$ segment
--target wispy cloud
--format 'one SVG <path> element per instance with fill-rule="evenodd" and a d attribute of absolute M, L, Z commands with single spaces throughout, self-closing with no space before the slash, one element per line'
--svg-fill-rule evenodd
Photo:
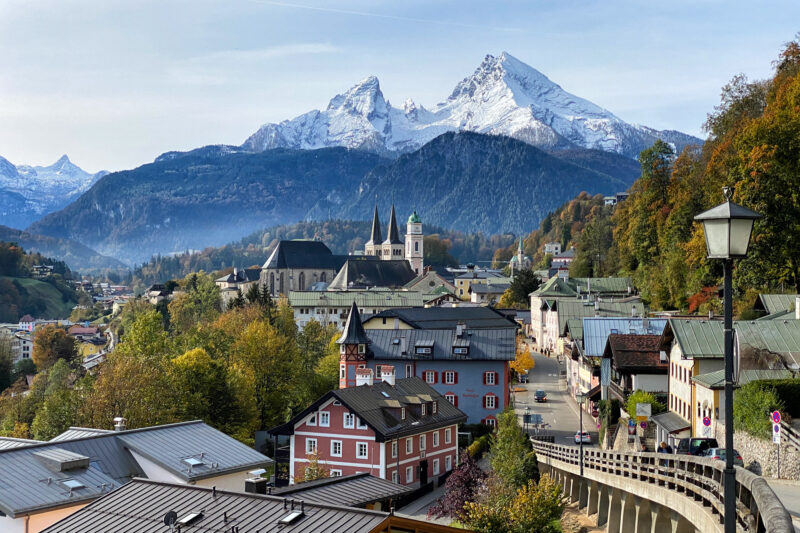
<path fill-rule="evenodd" d="M 258 63 L 287 57 L 303 55 L 333 54 L 341 51 L 338 47 L 325 43 L 297 43 L 255 49 L 227 50 L 216 51 L 192 57 L 180 62 L 171 64 L 167 68 L 167 74 L 172 80 L 181 84 L 194 85 L 223 85 L 235 78 L 239 78 L 237 71 L 251 68 Z"/>
<path fill-rule="evenodd" d="M 411 22 L 449 26 L 473 29 L 491 30 L 511 33 L 521 31 L 519 28 L 507 27 L 495 27 L 483 25 L 463 23 L 441 19 L 430 19 L 387 14 L 317 6 L 313 6 L 301 4 L 269 0 L 249 0 L 257 3 L 290 8 L 332 13 L 356 16 Z"/>
<path fill-rule="evenodd" d="M 299 43 L 295 44 L 281 45 L 256 49 L 228 50 L 218 51 L 194 57 L 188 60 L 193 63 L 248 62 L 262 61 L 277 58 L 299 55 L 308 55 L 338 53 L 340 49 L 328 43 Z"/>

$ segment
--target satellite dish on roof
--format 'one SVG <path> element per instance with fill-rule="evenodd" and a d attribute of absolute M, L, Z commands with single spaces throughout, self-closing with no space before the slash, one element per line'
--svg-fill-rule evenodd
<path fill-rule="evenodd" d="M 170 510 L 165 515 L 163 520 L 165 525 L 170 527 L 171 529 L 177 521 L 178 515 L 176 511 Z"/>

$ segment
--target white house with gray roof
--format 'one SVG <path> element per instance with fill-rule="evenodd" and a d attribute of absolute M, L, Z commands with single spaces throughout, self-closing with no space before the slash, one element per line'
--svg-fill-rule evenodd
<path fill-rule="evenodd" d="M 144 477 L 156 481 L 203 486 L 242 491 L 249 471 L 269 465 L 272 460 L 199 420 L 144 428 L 103 433 L 92 433 L 84 428 L 76 428 L 75 435 L 82 429 L 83 436 L 51 442 L 34 442 L 0 450 L 0 530 L 4 533 L 36 533 L 137 477 Z"/>

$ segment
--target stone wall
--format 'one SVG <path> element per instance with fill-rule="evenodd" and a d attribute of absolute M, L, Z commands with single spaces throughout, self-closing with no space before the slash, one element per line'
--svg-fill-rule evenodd
<path fill-rule="evenodd" d="M 742 457 L 746 468 L 756 474 L 766 477 L 777 477 L 778 458 L 777 453 L 777 445 L 769 441 L 755 437 L 744 431 L 734 431 L 734 447 Z M 784 442 L 780 447 L 780 479 L 800 480 L 800 451 Z M 719 424 L 715 437 L 720 445 L 724 447 L 724 426 Z"/>

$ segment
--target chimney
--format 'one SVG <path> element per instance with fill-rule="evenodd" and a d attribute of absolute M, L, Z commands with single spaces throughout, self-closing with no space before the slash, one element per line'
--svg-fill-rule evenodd
<path fill-rule="evenodd" d="M 122 417 L 116 417 L 113 419 L 114 425 L 114 430 L 117 431 L 125 431 L 126 429 L 126 419 Z"/>
<path fill-rule="evenodd" d="M 800 296 L 795 297 L 795 319 L 800 320 Z"/>
<path fill-rule="evenodd" d="M 355 370 L 356 380 L 356 387 L 364 385 L 373 386 L 373 373 L 372 369 L 364 368 L 359 368 Z"/>
<path fill-rule="evenodd" d="M 395 367 L 391 365 L 381 365 L 381 375 L 383 382 L 392 387 L 395 385 L 396 374 L 395 373 Z"/>

